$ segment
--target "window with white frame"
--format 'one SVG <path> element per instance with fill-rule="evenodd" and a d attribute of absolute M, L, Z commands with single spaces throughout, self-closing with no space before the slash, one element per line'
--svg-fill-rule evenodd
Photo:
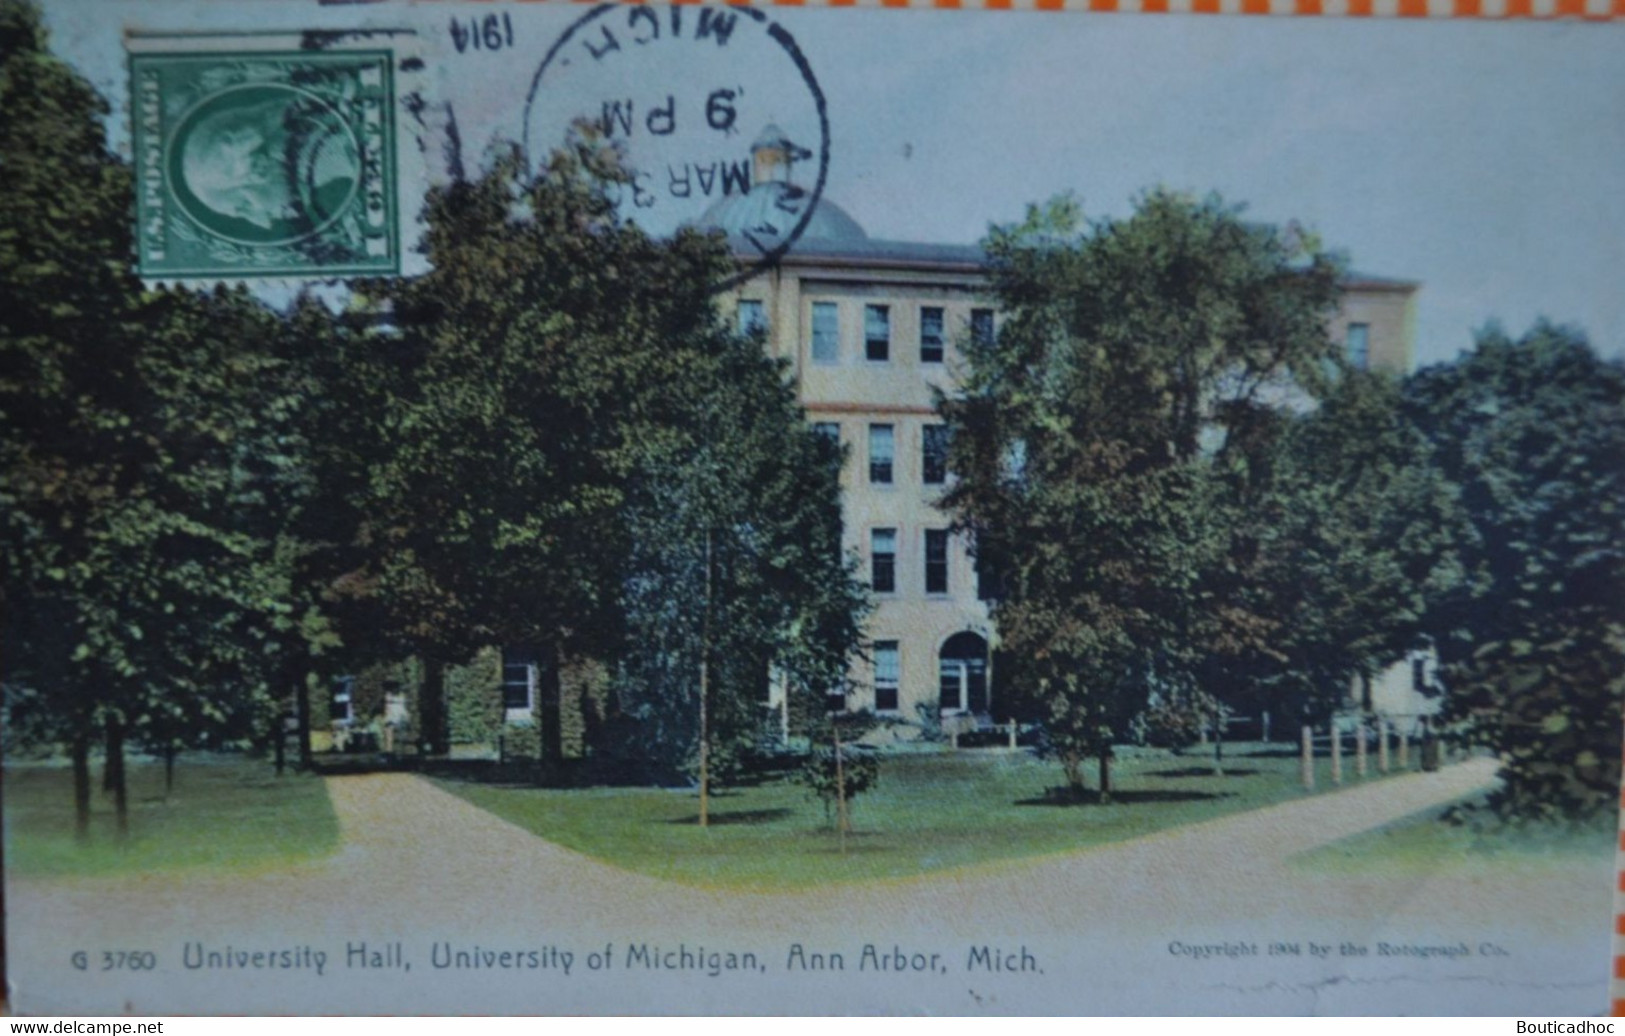
<path fill-rule="evenodd" d="M 929 485 L 944 484 L 947 476 L 948 448 L 948 427 L 944 424 L 926 424 L 922 430 L 922 481 Z"/>
<path fill-rule="evenodd" d="M 900 664 L 899 641 L 887 640 L 874 642 L 874 707 L 877 712 L 896 712 L 899 707 Z"/>
<path fill-rule="evenodd" d="M 895 443 L 894 426 L 890 424 L 870 424 L 869 429 L 869 480 L 872 484 L 887 485 L 892 484 L 895 455 Z"/>
<path fill-rule="evenodd" d="M 812 361 L 821 364 L 837 364 L 840 358 L 839 337 L 839 315 L 837 302 L 813 302 L 812 307 Z"/>
<path fill-rule="evenodd" d="M 339 724 L 347 724 L 353 721 L 353 699 L 355 679 L 353 676 L 344 676 L 333 679 L 329 710 L 330 721 Z"/>
<path fill-rule="evenodd" d="M 864 307 L 865 355 L 869 361 L 882 362 L 889 361 L 890 331 L 889 306 L 871 304 Z"/>
<path fill-rule="evenodd" d="M 534 711 L 537 670 L 535 662 L 519 653 L 505 652 L 503 662 L 502 700 L 505 711 L 510 714 L 523 713 L 528 714 Z"/>
<path fill-rule="evenodd" d="M 925 591 L 929 594 L 947 594 L 947 529 L 925 529 Z"/>
<path fill-rule="evenodd" d="M 815 422 L 812 427 L 814 432 L 834 443 L 839 444 L 840 440 L 840 422 Z"/>
<path fill-rule="evenodd" d="M 1369 369 L 1369 323 L 1352 323 L 1348 325 L 1346 340 L 1346 354 L 1349 364 L 1359 370 Z"/>
<path fill-rule="evenodd" d="M 924 568 L 925 590 L 926 594 L 945 594 L 948 590 L 948 552 L 949 534 L 947 529 L 927 529 L 924 536 L 925 564 Z"/>
<path fill-rule="evenodd" d="M 944 358 L 944 311 L 942 307 L 920 307 L 920 362 L 925 363 L 942 363 Z"/>
<path fill-rule="evenodd" d="M 878 593 L 895 593 L 896 581 L 897 530 L 893 528 L 876 528 L 871 530 L 871 582 L 873 590 Z"/>
<path fill-rule="evenodd" d="M 995 333 L 994 310 L 986 308 L 976 308 L 971 311 L 971 330 L 973 341 L 979 346 L 987 346 L 993 344 Z"/>
<path fill-rule="evenodd" d="M 741 299 L 738 306 L 738 330 L 740 334 L 749 336 L 766 329 L 765 305 L 763 301 L 758 299 Z"/>
<path fill-rule="evenodd" d="M 977 599 L 983 601 L 996 600 L 1003 596 L 1002 589 L 1002 579 L 987 551 L 980 542 L 974 556 Z"/>
<path fill-rule="evenodd" d="M 832 713 L 845 711 L 847 707 L 847 695 L 845 683 L 835 685 L 826 689 L 825 698 L 825 710 Z"/>

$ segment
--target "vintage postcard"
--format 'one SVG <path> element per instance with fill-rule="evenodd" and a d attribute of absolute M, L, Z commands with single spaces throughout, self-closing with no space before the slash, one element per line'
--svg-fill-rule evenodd
<path fill-rule="evenodd" d="M 19 1014 L 1599 1014 L 1609 1008 L 1625 661 L 1625 37 L 1611 7 L 1565 0 L 860 6 L 0 0 L 0 524 L 3 534 L 5 976 Z"/>

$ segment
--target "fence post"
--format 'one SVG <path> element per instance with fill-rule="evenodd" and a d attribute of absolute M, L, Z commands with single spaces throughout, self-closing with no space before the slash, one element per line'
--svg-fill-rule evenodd
<path fill-rule="evenodd" d="M 1313 730 L 1309 725 L 1303 725 L 1301 739 L 1301 778 L 1304 788 L 1310 791 L 1314 790 L 1315 784 L 1315 779 L 1313 755 Z"/>
<path fill-rule="evenodd" d="M 1368 772 L 1368 757 L 1367 742 L 1368 728 L 1363 715 L 1356 727 L 1356 772 L 1359 777 L 1364 778 Z"/>
<path fill-rule="evenodd" d="M 1385 774 L 1390 772 L 1389 723 L 1385 717 L 1378 720 L 1378 763 L 1379 771 Z"/>
<path fill-rule="evenodd" d="M 1017 747 L 1017 722 L 1013 719 L 1009 722 L 1008 741 L 1008 748 L 1014 751 Z"/>
<path fill-rule="evenodd" d="M 1329 724 L 1329 731 L 1331 739 L 1330 749 L 1331 765 L 1331 781 L 1333 785 L 1342 785 L 1342 755 L 1341 734 L 1338 728 L 1336 719 L 1334 716 Z"/>

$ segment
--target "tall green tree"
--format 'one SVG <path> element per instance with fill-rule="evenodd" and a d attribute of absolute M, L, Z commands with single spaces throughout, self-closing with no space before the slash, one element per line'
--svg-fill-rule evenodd
<path fill-rule="evenodd" d="M 91 550 L 84 515 L 118 493 L 120 446 L 130 438 L 121 416 L 135 380 L 131 356 L 109 345 L 136 292 L 126 264 L 132 246 L 128 226 L 129 175 L 106 148 L 102 127 L 107 105 L 84 81 L 49 53 L 38 11 L 32 4 L 7 0 L 0 4 L 0 167 L 6 170 L 9 190 L 0 199 L 0 430 L 0 522 L 4 523 L 5 576 L 0 614 L 5 626 L 5 676 L 13 730 L 68 743 L 74 767 L 76 812 L 81 833 L 87 829 L 90 804 L 89 753 L 99 715 L 94 679 L 76 660 L 75 563 Z"/>
<path fill-rule="evenodd" d="M 67 745 L 73 765 L 77 829 L 88 830 L 91 744 L 102 741 L 120 829 L 127 827 L 128 805 L 123 779 L 124 744 L 132 738 L 172 745 L 237 730 L 255 711 L 266 661 L 290 627 L 279 554 L 249 517 L 263 503 L 257 489 L 275 477 L 263 447 L 278 440 L 284 423 L 264 359 L 279 333 L 277 320 L 244 293 L 145 292 L 131 270 L 129 172 L 104 143 L 105 104 L 77 74 L 50 54 L 36 10 L 17 0 L 0 3 L 0 156 L 10 187 L 0 205 L 0 516 L 4 561 L 5 685 L 12 729 Z"/>
<path fill-rule="evenodd" d="M 708 814 L 710 789 L 733 774 L 742 755 L 758 745 L 771 719 L 765 709 L 770 682 L 777 678 L 793 695 L 823 697 L 842 680 L 858 644 L 866 597 L 841 546 L 840 446 L 809 428 L 780 362 L 766 357 L 758 338 L 734 335 L 715 323 L 702 334 L 669 343 L 683 361 L 681 374 L 665 383 L 659 415 L 645 432 L 629 504 L 633 545 L 625 594 L 628 622 L 618 684 L 624 709 L 637 718 L 643 755 L 652 763 L 695 773 L 701 785 L 702 822 Z"/>
<path fill-rule="evenodd" d="M 1580 331 L 1542 321 L 1516 340 L 1494 326 L 1478 335 L 1473 352 L 1413 375 L 1404 389 L 1409 420 L 1434 444 L 1437 467 L 1458 487 L 1468 526 L 1458 545 L 1465 573 L 1429 614 L 1448 688 L 1447 717 L 1462 725 L 1467 740 L 1492 748 L 1502 761 L 1503 788 L 1491 800 L 1496 811 L 1509 818 L 1580 820 L 1614 810 L 1620 781 L 1621 705 L 1625 700 L 1625 453 L 1625 364 L 1600 359 Z"/>
<path fill-rule="evenodd" d="M 1007 317 L 996 337 L 967 342 L 968 371 L 962 393 L 941 403 L 951 429 L 952 465 L 961 477 L 944 499 L 961 525 L 976 535 L 981 561 L 999 574 L 1003 595 L 994 608 L 1004 648 L 1019 665 L 1014 688 L 1044 725 L 1074 793 L 1082 793 L 1084 760 L 1099 760 L 1101 797 L 1109 797 L 1111 748 L 1154 691 L 1172 695 L 1194 687 L 1201 660 L 1221 633 L 1215 625 L 1246 626 L 1254 617 L 1214 608 L 1204 577 L 1229 548 L 1213 457 L 1242 449 L 1240 438 L 1267 413 L 1326 391 L 1337 355 L 1324 326 L 1337 301 L 1338 263 L 1301 235 L 1246 222 L 1226 204 L 1156 190 L 1141 199 L 1132 218 L 1083 223 L 1075 205 L 1066 199 L 1032 211 L 1024 225 L 996 230 L 988 241 L 993 289 Z"/>
<path fill-rule="evenodd" d="M 420 279 L 369 286 L 365 296 L 382 321 L 373 339 L 382 404 L 372 442 L 362 535 L 367 563 L 345 580 L 434 671 L 486 644 L 527 645 L 540 654 L 542 751 L 559 756 L 558 669 L 570 657 L 627 658 L 645 683 L 664 689 L 643 700 L 650 719 L 669 713 L 666 689 L 690 702 L 700 662 L 723 689 L 712 701 L 727 727 L 736 689 L 752 682 L 764 694 L 768 668 L 783 651 L 786 622 L 746 613 L 751 594 L 776 615 L 805 606 L 803 553 L 825 564 L 836 501 L 827 464 L 796 415 L 780 371 L 760 356 L 759 347 L 723 331 L 712 292 L 732 267 L 720 243 L 692 232 L 659 242 L 618 217 L 605 186 L 625 177 L 612 153 L 585 137 L 531 172 L 517 155 L 501 156 L 483 176 L 438 190 L 428 199 L 425 250 L 434 269 Z M 444 740 L 428 723 L 431 748 Z"/>
<path fill-rule="evenodd" d="M 1232 707 L 1270 711 L 1283 719 L 1319 723 L 1342 704 L 1353 677 L 1374 675 L 1415 646 L 1431 602 L 1461 579 L 1453 533 L 1461 527 L 1453 490 L 1430 463 L 1430 446 L 1401 413 L 1398 380 L 1394 375 L 1343 368 L 1313 409 L 1255 413 L 1246 430 L 1230 437 L 1214 464 L 1226 549 L 1203 582 L 1219 620 L 1199 673 L 1202 685 Z"/>

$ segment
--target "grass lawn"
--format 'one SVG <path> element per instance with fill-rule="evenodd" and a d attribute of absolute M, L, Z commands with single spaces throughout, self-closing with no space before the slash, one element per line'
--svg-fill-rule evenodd
<path fill-rule="evenodd" d="M 1293 858 L 1292 867 L 1317 873 L 1374 876 L 1432 875 L 1445 871 L 1463 878 L 1511 871 L 1548 872 L 1557 869 L 1612 869 L 1618 836 L 1612 816 L 1580 828 L 1545 826 L 1482 830 L 1443 821 L 1441 810 L 1434 810 L 1347 838 Z"/>
<path fill-rule="evenodd" d="M 75 876 L 190 868 L 248 868 L 277 865 L 334 851 L 339 841 L 338 826 L 321 779 L 293 773 L 278 779 L 267 762 L 234 757 L 184 757 L 177 763 L 175 790 L 165 799 L 163 765 L 131 762 L 128 769 L 130 837 L 122 847 L 115 839 L 112 801 L 96 784 L 92 799 L 91 840 L 77 845 L 73 836 L 72 771 L 65 765 L 17 765 L 4 769 L 5 863 L 11 873 L 22 876 Z M 93 767 L 93 781 L 100 782 L 100 766 Z"/>
<path fill-rule="evenodd" d="M 1057 805 L 1046 800 L 1045 789 L 1063 783 L 1059 765 L 1020 754 L 985 751 L 898 754 L 882 757 L 878 786 L 857 800 L 853 812 L 855 833 L 843 858 L 820 803 L 801 784 L 778 780 L 739 789 L 713 800 L 711 830 L 698 828 L 696 792 L 638 788 L 538 789 L 441 778 L 440 787 L 549 840 L 627 869 L 695 885 L 738 888 L 781 889 L 844 881 L 916 875 L 922 872 L 1094 846 L 1301 797 L 1296 752 L 1288 745 L 1239 744 L 1227 747 L 1224 776 L 1213 776 L 1208 759 L 1196 749 L 1179 756 L 1159 751 L 1125 752 L 1114 766 L 1114 803 Z"/>

